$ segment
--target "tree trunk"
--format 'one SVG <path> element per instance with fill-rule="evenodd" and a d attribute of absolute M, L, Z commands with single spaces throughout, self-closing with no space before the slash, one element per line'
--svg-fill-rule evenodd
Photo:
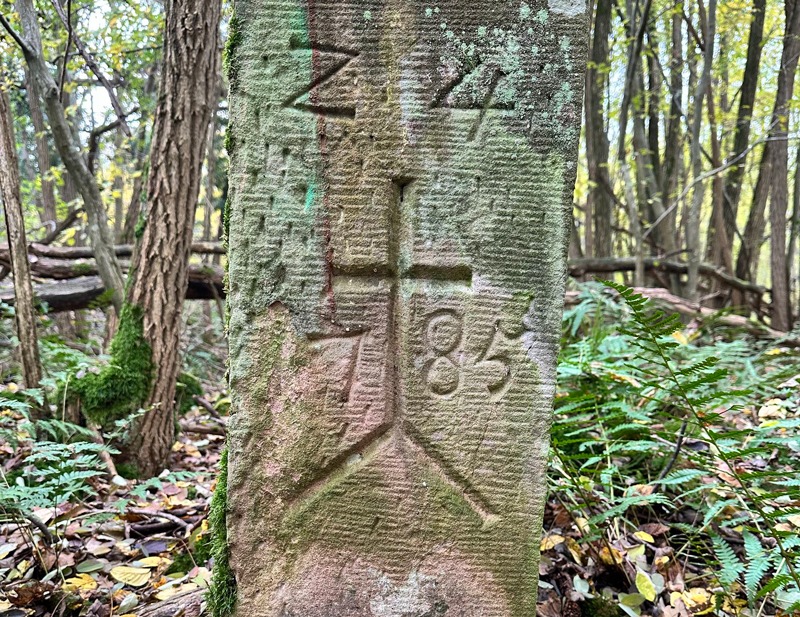
<path fill-rule="evenodd" d="M 723 193 L 723 209 L 726 237 L 730 243 L 738 233 L 737 217 L 741 191 L 741 185 L 745 170 L 753 110 L 760 74 L 760 66 L 765 15 L 766 0 L 753 0 L 752 20 L 749 32 L 746 63 L 743 75 L 732 151 L 727 160 L 735 162 L 726 175 Z"/>
<path fill-rule="evenodd" d="M 180 340 L 183 302 L 188 278 L 188 267 L 196 209 L 206 148 L 208 126 L 216 99 L 216 80 L 218 71 L 220 0 L 172 0 L 167 2 L 163 66 L 151 148 L 146 223 L 134 255 L 132 278 L 125 301 L 142 310 L 144 337 L 151 349 L 153 365 L 156 369 L 145 404 L 147 412 L 134 429 L 128 453 L 142 474 L 153 474 L 162 470 L 174 440 L 175 419 L 173 405 L 176 381 L 180 371 Z"/>
<path fill-rule="evenodd" d="M 787 30 L 779 77 L 778 93 L 784 95 L 776 103 L 773 114 L 771 135 L 774 140 L 774 157 L 773 180 L 771 184 L 770 223 L 771 234 L 770 253 L 772 300 L 772 327 L 778 330 L 788 331 L 791 327 L 792 317 L 789 287 L 789 270 L 787 259 L 786 237 L 788 202 L 788 125 L 790 114 L 789 104 L 792 96 L 800 51 L 800 0 L 787 0 L 786 7 Z"/>
<path fill-rule="evenodd" d="M 133 142 L 133 167 L 136 172 L 133 182 L 129 204 L 125 214 L 123 229 L 118 240 L 125 244 L 134 242 L 136 229 L 139 222 L 142 209 L 142 194 L 144 190 L 146 168 L 147 150 L 146 136 L 147 130 L 146 123 L 141 123 Z M 144 86 L 144 94 L 151 94 L 157 87 L 157 79 L 158 69 L 156 65 L 149 73 Z"/>
<path fill-rule="evenodd" d="M 770 211 L 771 239 L 772 311 L 773 327 L 786 330 L 791 320 L 786 261 L 786 214 L 788 202 L 788 105 L 792 95 L 800 48 L 800 0 L 786 0 L 786 27 L 776 94 L 768 141 L 765 145 L 752 205 L 737 262 L 736 277 L 752 280 L 757 265 L 766 222 L 766 206 L 771 193 L 772 203 Z M 741 301 L 741 296 L 735 296 L 735 300 Z"/>
<path fill-rule="evenodd" d="M 15 303 L 15 315 L 24 383 L 26 388 L 37 388 L 42 377 L 36 330 L 36 318 L 30 274 L 24 225 L 24 219 L 20 197 L 20 183 L 11 109 L 8 95 L 5 90 L 0 90 L 0 194 L 2 200 L 14 281 Z"/>
<path fill-rule="evenodd" d="M 28 93 L 28 103 L 35 134 L 35 138 L 38 168 L 40 176 L 42 204 L 41 221 L 48 231 L 52 231 L 58 223 L 57 216 L 54 183 L 49 177 L 50 173 L 50 152 L 47 138 L 45 121 L 41 110 L 40 97 L 36 81 L 28 69 L 25 73 Z"/>
<path fill-rule="evenodd" d="M 711 71 L 714 55 L 714 47 L 716 31 L 716 0 L 709 0 L 704 37 L 705 47 L 702 73 L 695 93 L 690 148 L 692 172 L 696 183 L 691 204 L 686 221 L 686 246 L 689 253 L 689 268 L 687 284 L 687 297 L 691 300 L 696 300 L 698 293 L 698 282 L 699 266 L 702 260 L 700 241 L 701 210 L 705 194 L 705 184 L 700 177 L 702 173 L 701 145 L 702 123 L 704 112 L 704 100 L 710 87 Z M 702 13 L 702 0 L 699 4 Z"/>
<path fill-rule="evenodd" d="M 612 0 L 598 0 L 596 7 L 589 68 L 587 72 L 586 111 L 586 145 L 589 179 L 590 183 L 588 205 L 591 219 L 587 217 L 587 226 L 591 220 L 593 227 L 592 239 L 593 243 L 593 252 L 585 251 L 589 255 L 604 257 L 612 255 L 612 241 L 613 203 L 609 190 L 611 185 L 608 168 L 609 142 L 606 131 L 603 107 L 607 81 L 607 67 L 609 59 L 609 39 L 612 11 Z"/>
<path fill-rule="evenodd" d="M 795 263 L 795 258 L 798 253 L 798 240 L 800 237 L 800 149 L 797 150 L 794 174 L 793 193 L 793 212 L 791 221 L 789 245 L 787 249 L 787 263 L 790 273 L 794 274 L 793 280 L 800 278 L 800 264 Z M 800 299 L 800 284 L 796 290 Z M 800 305 L 798 305 L 798 312 L 800 315 Z"/>
<path fill-rule="evenodd" d="M 66 118 L 65 111 L 59 96 L 59 90 L 44 59 L 40 33 L 36 11 L 31 0 L 17 0 L 16 5 L 21 21 L 25 46 L 23 52 L 29 69 L 39 88 L 43 98 L 55 144 L 61 158 L 78 191 L 82 196 L 88 220 L 88 232 L 94 248 L 99 270 L 107 289 L 112 290 L 112 301 L 118 313 L 121 309 L 124 297 L 124 283 L 119 265 L 112 250 L 113 240 L 104 204 L 98 187 Z"/>

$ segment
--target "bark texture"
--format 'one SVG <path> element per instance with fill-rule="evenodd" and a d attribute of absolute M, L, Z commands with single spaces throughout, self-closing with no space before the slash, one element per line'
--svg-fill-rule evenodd
<path fill-rule="evenodd" d="M 207 131 L 215 99 L 216 78 L 218 73 L 220 0 L 173 0 L 167 3 L 163 67 L 151 149 L 146 220 L 143 233 L 134 256 L 132 278 L 125 301 L 143 309 L 143 334 L 152 351 L 152 364 L 157 367 L 145 405 L 149 410 L 136 428 L 130 451 L 140 472 L 147 474 L 160 471 L 169 453 L 174 437 L 173 401 L 176 381 L 180 371 L 180 353 L 181 314 L 188 280 L 188 263 L 191 249 L 193 228 L 207 140 Z"/>
<path fill-rule="evenodd" d="M 22 365 L 25 388 L 37 388 L 42 377 L 40 365 L 36 329 L 36 318 L 33 302 L 33 296 L 27 252 L 23 215 L 20 198 L 20 185 L 12 116 L 7 92 L 0 89 L 0 190 L 5 218 L 14 284 L 17 332 L 20 343 L 19 350 Z"/>
<path fill-rule="evenodd" d="M 732 152 L 729 160 L 737 161 L 726 176 L 723 194 L 723 208 L 726 236 L 729 241 L 733 240 L 737 231 L 736 221 L 741 192 L 741 185 L 745 170 L 746 156 L 750 136 L 752 115 L 759 78 L 766 4 L 766 0 L 753 0 L 753 20 L 750 26 L 748 41 L 746 65 L 744 70 Z"/>

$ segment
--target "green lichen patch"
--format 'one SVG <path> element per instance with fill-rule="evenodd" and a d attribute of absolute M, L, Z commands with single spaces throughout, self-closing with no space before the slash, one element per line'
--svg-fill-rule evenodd
<path fill-rule="evenodd" d="M 214 617 L 228 617 L 233 614 L 236 604 L 237 595 L 236 580 L 229 563 L 229 551 L 227 539 L 227 493 L 228 453 L 227 449 L 223 452 L 220 464 L 220 472 L 210 506 L 209 519 L 209 527 L 212 533 L 211 546 L 211 554 L 214 560 L 214 565 L 211 582 L 206 596 L 209 612 Z"/>
<path fill-rule="evenodd" d="M 148 395 L 153 376 L 153 369 L 151 348 L 145 339 L 143 333 L 143 316 L 141 308 L 130 304 L 125 304 L 120 315 L 119 329 L 111 344 L 110 355 L 110 362 L 97 373 L 90 373 L 74 382 L 68 394 L 80 401 L 82 411 L 88 419 L 97 424 L 104 425 L 127 416 L 134 412 L 143 405 Z"/>

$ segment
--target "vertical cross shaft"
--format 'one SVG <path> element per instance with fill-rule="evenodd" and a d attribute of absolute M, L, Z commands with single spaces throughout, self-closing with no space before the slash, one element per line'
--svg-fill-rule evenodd
<path fill-rule="evenodd" d="M 434 452 L 404 415 L 403 404 L 398 395 L 403 389 L 399 358 L 400 328 L 398 322 L 401 312 L 401 287 L 404 282 L 467 285 L 471 284 L 472 272 L 467 265 L 449 266 L 414 262 L 410 196 L 411 181 L 395 180 L 394 184 L 394 199 L 388 215 L 386 263 L 351 268 L 335 267 L 335 278 L 347 280 L 359 279 L 376 282 L 385 281 L 389 287 L 389 299 L 387 303 L 387 335 L 385 364 L 387 396 L 387 420 L 339 455 L 317 474 L 317 478 L 294 498 L 293 505 L 306 503 L 336 478 L 344 477 L 373 458 L 378 451 L 394 437 L 397 444 L 404 444 L 437 473 L 441 479 L 461 494 L 470 507 L 487 523 L 498 519 L 484 497 L 440 456 Z"/>

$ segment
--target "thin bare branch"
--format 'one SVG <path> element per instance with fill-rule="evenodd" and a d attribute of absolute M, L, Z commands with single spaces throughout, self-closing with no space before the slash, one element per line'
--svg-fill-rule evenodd
<path fill-rule="evenodd" d="M 131 131 L 125 119 L 128 114 L 124 112 L 111 83 L 104 74 L 92 55 L 88 50 L 76 33 L 73 32 L 70 19 L 60 4 L 59 0 L 52 0 L 53 5 L 61 20 L 67 28 L 70 36 L 79 52 L 90 69 L 107 91 L 113 109 L 119 120 L 119 126 L 127 137 L 131 137 Z"/>

